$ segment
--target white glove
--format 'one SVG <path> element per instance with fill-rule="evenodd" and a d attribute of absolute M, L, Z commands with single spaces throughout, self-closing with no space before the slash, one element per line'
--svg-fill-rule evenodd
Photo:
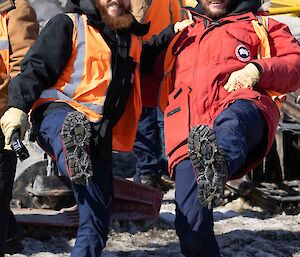
<path fill-rule="evenodd" d="M 193 22 L 195 21 L 193 21 L 191 13 L 188 11 L 187 13 L 188 17 L 189 18 L 179 22 L 176 22 L 174 25 L 174 32 L 177 33 L 180 31 L 181 31 L 185 28 L 195 23 Z"/>
<path fill-rule="evenodd" d="M 260 79 L 260 75 L 259 71 L 256 66 L 252 63 L 248 63 L 244 68 L 234 72 L 231 74 L 227 82 L 224 86 L 224 89 L 230 92 L 234 91 L 240 88 L 251 88 L 256 85 L 259 81 Z"/>
<path fill-rule="evenodd" d="M 20 140 L 24 139 L 24 136 L 26 131 L 28 127 L 28 116 L 26 113 L 19 109 L 12 107 L 11 106 L 4 114 L 1 118 L 0 122 L 2 131 L 5 137 L 5 149 L 11 150 L 11 137 L 13 133 L 17 130 L 21 131 L 20 132 Z"/>

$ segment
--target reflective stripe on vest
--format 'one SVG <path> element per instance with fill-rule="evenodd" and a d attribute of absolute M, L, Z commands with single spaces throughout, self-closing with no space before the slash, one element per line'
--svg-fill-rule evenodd
<path fill-rule="evenodd" d="M 0 40 L 0 50 L 5 50 L 9 49 L 9 44 L 8 40 Z"/>
<path fill-rule="evenodd" d="M 93 110 L 98 113 L 102 113 L 103 109 L 103 105 L 98 105 L 90 103 L 80 102 L 78 102 L 72 99 L 63 93 L 56 89 L 49 89 L 42 92 L 41 98 L 52 99 L 57 99 L 63 101 L 67 101 L 73 103 L 77 103 L 81 104 L 90 109 Z"/>
<path fill-rule="evenodd" d="M 1 57 L 2 60 L 0 62 L 0 72 L 2 73 L 9 74 L 10 71 L 9 66 L 9 44 L 7 26 L 7 15 L 6 13 L 2 13 L 0 17 L 1 17 L 0 24 L 0 54 L 2 58 Z"/>
<path fill-rule="evenodd" d="M 74 15 L 77 34 L 77 56 L 74 63 L 74 71 L 71 77 L 70 83 L 68 83 L 65 87 L 63 91 L 66 95 L 72 98 L 73 97 L 78 85 L 80 84 L 84 70 L 85 64 L 84 66 L 85 56 L 86 47 L 85 40 L 85 31 L 83 21 L 81 16 L 77 14 L 75 15 Z"/>

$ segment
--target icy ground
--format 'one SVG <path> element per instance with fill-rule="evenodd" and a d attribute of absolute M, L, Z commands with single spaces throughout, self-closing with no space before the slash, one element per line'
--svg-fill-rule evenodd
<path fill-rule="evenodd" d="M 239 198 L 225 206 L 217 208 L 214 212 L 215 226 L 215 231 L 221 251 L 222 257 L 300 257 L 300 214 L 296 215 L 272 215 L 264 212 L 260 208 L 251 206 Z M 175 216 L 174 217 L 173 190 L 164 197 L 160 215 L 160 219 L 141 223 L 130 223 L 124 224 L 114 223 L 105 249 L 102 256 L 107 257 L 144 257 L 148 256 L 157 257 L 181 257 L 179 242 L 175 233 L 173 223 Z M 23 241 L 25 248 L 22 254 L 16 254 L 11 256 L 18 257 L 30 256 L 37 257 L 68 257 L 75 240 L 76 232 L 74 229 L 44 228 L 24 228 L 24 237 Z"/>
<path fill-rule="evenodd" d="M 224 206 L 216 208 L 214 212 L 215 228 L 215 232 L 220 249 L 222 257 L 300 257 L 300 214 L 294 215 L 288 215 L 284 213 L 275 215 L 263 211 L 261 208 L 253 206 L 239 198 L 238 199 Z M 120 224 L 116 222 L 112 224 L 112 228 L 107 245 L 101 256 L 106 257 L 182 257 L 179 242 L 175 232 L 173 222 L 175 218 L 174 193 L 173 189 L 164 195 L 159 219 L 140 223 L 134 223 Z M 23 229 L 23 241 L 25 248 L 22 254 L 16 254 L 11 256 L 16 257 L 22 257 L 26 256 L 39 257 L 65 257 L 69 256 L 75 241 L 76 233 L 76 229 L 56 228 L 45 228 L 32 227 Z M 43 159 L 43 153 L 37 145 L 28 142 L 26 145 L 31 154 L 30 158 L 21 163 L 18 163 L 17 173 L 16 177 L 20 177 L 20 172 L 39 160 Z M 115 159 L 120 170 L 128 170 L 128 162 L 132 161 L 129 156 L 125 157 L 127 161 L 122 161 Z"/>

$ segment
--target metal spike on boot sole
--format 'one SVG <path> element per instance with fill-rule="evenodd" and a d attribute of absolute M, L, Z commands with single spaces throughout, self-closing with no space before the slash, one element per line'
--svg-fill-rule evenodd
<path fill-rule="evenodd" d="M 198 187 L 198 193 L 201 203 L 207 208 L 211 209 L 218 206 L 222 203 L 223 199 L 224 191 L 224 185 L 228 175 L 227 164 L 224 153 L 218 145 L 216 140 L 215 133 L 211 130 L 209 126 L 199 125 L 200 126 L 193 127 L 189 135 L 188 142 L 188 146 L 190 158 L 192 162 L 196 175 Z"/>
<path fill-rule="evenodd" d="M 91 162 L 89 154 L 89 147 L 91 136 L 91 126 L 85 115 L 79 112 L 75 111 L 69 113 L 65 119 L 64 122 L 61 135 L 62 137 L 64 148 L 67 164 L 69 175 L 73 183 L 80 184 L 86 184 L 93 175 L 93 171 Z"/>

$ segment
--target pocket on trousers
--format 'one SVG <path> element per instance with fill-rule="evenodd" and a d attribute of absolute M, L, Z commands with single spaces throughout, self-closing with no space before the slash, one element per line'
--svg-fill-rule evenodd
<path fill-rule="evenodd" d="M 191 88 L 185 85 L 180 88 L 175 90 L 170 94 L 169 99 L 169 104 L 165 111 L 165 126 L 166 148 L 166 154 L 170 157 L 174 151 L 184 144 L 186 144 L 190 129 L 190 96 Z"/>

